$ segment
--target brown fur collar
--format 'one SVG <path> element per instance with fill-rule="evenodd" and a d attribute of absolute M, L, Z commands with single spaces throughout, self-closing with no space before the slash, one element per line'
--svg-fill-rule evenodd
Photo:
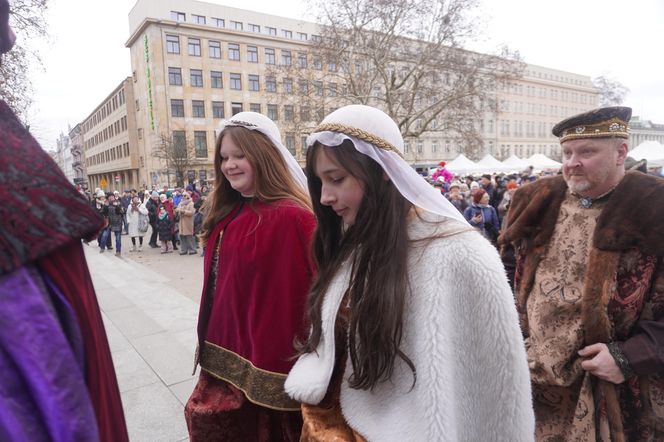
<path fill-rule="evenodd" d="M 664 256 L 664 180 L 635 171 L 628 171 L 610 196 L 606 206 L 598 219 L 593 239 L 593 245 L 600 250 L 615 251 L 635 248 L 648 255 Z M 499 239 L 501 244 L 513 243 L 523 239 L 532 241 L 531 246 L 540 246 L 546 244 L 553 233 L 567 186 L 562 176 L 544 178 L 520 188 L 515 194 L 509 211 L 507 227 Z"/>

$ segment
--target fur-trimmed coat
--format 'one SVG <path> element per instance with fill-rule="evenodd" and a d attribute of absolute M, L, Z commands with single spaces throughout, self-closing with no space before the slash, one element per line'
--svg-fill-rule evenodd
<path fill-rule="evenodd" d="M 613 440 L 641 441 L 652 440 L 655 431 L 664 432 L 664 180 L 635 172 L 628 172 L 611 194 L 598 219 L 587 264 L 581 310 L 584 327 L 584 345 L 615 342 L 620 346 L 636 375 L 619 386 L 596 378 L 595 399 L 600 405 L 599 410 L 606 411 Z M 514 246 L 516 259 L 516 270 L 514 280 L 515 295 L 523 332 L 527 336 L 529 328 L 527 320 L 526 303 L 534 282 L 536 271 L 555 229 L 559 210 L 566 194 L 567 186 L 562 176 L 545 178 L 521 188 L 515 193 L 508 215 L 507 225 L 499 241 L 505 253 Z"/>
<path fill-rule="evenodd" d="M 534 436 L 534 419 L 526 355 L 510 290 L 496 250 L 479 233 L 453 221 L 441 221 L 440 217 L 426 213 L 410 222 L 409 235 L 411 239 L 442 237 L 413 244 L 408 257 L 408 272 L 411 290 L 406 302 L 401 348 L 416 367 L 416 383 L 410 368 L 397 357 L 392 378 L 379 384 L 371 391 L 350 388 L 348 380 L 352 373 L 352 365 L 347 362 L 340 394 L 341 411 L 351 428 L 369 441 L 532 441 Z M 317 405 L 327 393 L 335 362 L 335 319 L 349 282 L 350 265 L 343 265 L 331 282 L 322 307 L 322 337 L 317 351 L 300 357 L 291 371 L 285 384 L 286 390 L 295 400 Z"/>

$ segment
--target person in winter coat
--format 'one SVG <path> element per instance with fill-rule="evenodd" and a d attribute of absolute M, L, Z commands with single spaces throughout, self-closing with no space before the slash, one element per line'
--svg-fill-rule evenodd
<path fill-rule="evenodd" d="M 194 204 L 189 192 L 184 192 L 180 203 L 174 210 L 179 216 L 179 231 L 181 246 L 180 256 L 188 254 L 194 255 L 197 253 L 196 249 L 194 233 L 194 215 L 196 211 L 194 207 Z"/>
<path fill-rule="evenodd" d="M 174 250 L 179 250 L 176 243 L 177 239 L 177 229 L 176 222 L 177 218 L 174 210 L 174 206 L 171 192 L 161 194 L 159 197 L 160 205 L 161 206 L 165 207 L 166 211 L 168 212 L 169 216 L 172 221 L 172 230 L 171 234 L 172 248 Z"/>
<path fill-rule="evenodd" d="M 104 230 L 103 236 L 101 241 L 102 245 L 101 253 L 104 253 L 104 247 L 107 243 L 108 236 L 113 233 L 115 237 L 116 256 L 121 256 L 121 238 L 125 213 L 124 209 L 120 203 L 113 194 L 109 194 L 108 199 L 107 214 L 109 223 L 108 228 Z"/>
<path fill-rule="evenodd" d="M 464 214 L 465 219 L 485 237 L 495 244 L 497 238 L 499 234 L 500 224 L 495 208 L 489 205 L 489 195 L 484 189 L 479 188 L 473 196 L 473 204 L 465 209 Z"/>
<path fill-rule="evenodd" d="M 158 234 L 159 241 L 161 242 L 161 253 L 171 253 L 173 250 L 171 243 L 173 236 L 173 226 L 174 222 L 171 216 L 163 205 L 159 207 L 159 211 L 157 215 L 156 227 Z"/>
<path fill-rule="evenodd" d="M 135 196 L 132 200 L 127 213 L 128 229 L 132 244 L 131 252 L 142 252 L 143 238 L 147 232 L 147 228 L 149 225 L 149 213 L 147 208 L 140 201 L 139 197 Z M 137 237 L 139 241 L 139 245 L 137 250 L 136 241 Z"/>
<path fill-rule="evenodd" d="M 156 225 L 157 221 L 157 215 L 159 207 L 159 195 L 157 191 L 152 191 L 145 205 L 148 210 L 149 216 L 149 220 L 152 231 L 150 239 L 149 244 L 151 248 L 157 248 L 157 236 L 158 234 Z"/>

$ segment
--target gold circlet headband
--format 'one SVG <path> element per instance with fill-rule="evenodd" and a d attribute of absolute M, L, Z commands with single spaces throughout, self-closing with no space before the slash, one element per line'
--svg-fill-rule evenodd
<path fill-rule="evenodd" d="M 360 139 L 374 145 L 379 148 L 397 153 L 402 159 L 404 155 L 393 145 L 384 139 L 361 129 L 338 123 L 322 123 L 315 128 L 313 132 L 318 132 L 329 131 L 343 133 Z"/>

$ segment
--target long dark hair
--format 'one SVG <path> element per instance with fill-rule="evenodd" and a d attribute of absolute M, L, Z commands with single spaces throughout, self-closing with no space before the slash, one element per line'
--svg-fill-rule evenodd
<path fill-rule="evenodd" d="M 352 256 L 352 270 L 348 296 L 350 304 L 349 354 L 353 368 L 350 386 L 357 389 L 372 389 L 381 381 L 387 380 L 392 376 L 396 357 L 403 359 L 415 373 L 414 365 L 400 349 L 405 301 L 409 288 L 406 270 L 409 244 L 406 221 L 412 205 L 398 191 L 391 181 L 386 179 L 382 167 L 369 157 L 357 151 L 348 139 L 340 146 L 330 148 L 317 143 L 308 150 L 306 165 L 309 190 L 318 223 L 313 242 L 313 255 L 318 268 L 318 274 L 310 293 L 308 304 L 308 316 L 313 328 L 308 340 L 300 349 L 302 353 L 315 351 L 321 339 L 321 309 L 328 286 L 344 260 Z M 341 220 L 330 207 L 320 204 L 322 183 L 315 173 L 316 155 L 323 148 L 327 154 L 350 174 L 364 183 L 364 195 L 354 223 L 345 230 Z"/>
<path fill-rule="evenodd" d="M 282 199 L 289 199 L 304 208 L 310 209 L 311 205 L 308 196 L 302 187 L 298 185 L 291 174 L 285 161 L 278 150 L 266 136 L 259 132 L 241 127 L 226 127 L 217 138 L 215 146 L 215 179 L 214 188 L 205 203 L 208 213 L 203 223 L 203 231 L 201 235 L 201 242 L 205 244 L 215 226 L 222 218 L 230 213 L 237 202 L 242 198 L 239 192 L 232 188 L 221 171 L 221 159 L 220 148 L 223 137 L 228 136 L 233 140 L 234 144 L 242 150 L 254 171 L 254 198 L 264 202 L 272 202 Z"/>

